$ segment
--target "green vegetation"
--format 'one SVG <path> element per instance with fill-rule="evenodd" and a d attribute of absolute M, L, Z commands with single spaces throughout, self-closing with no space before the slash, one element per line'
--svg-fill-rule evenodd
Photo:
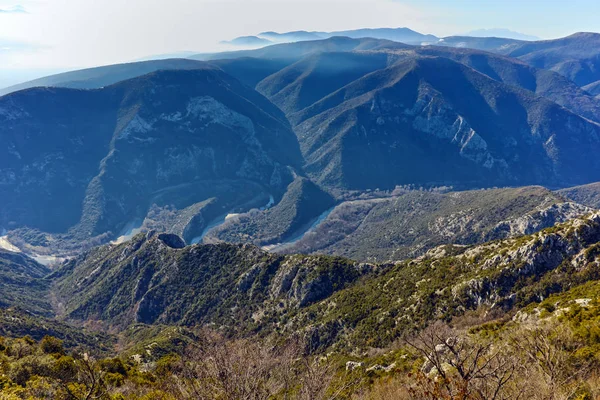
<path fill-rule="evenodd" d="M 61 340 L 66 348 L 71 349 L 83 348 L 96 353 L 103 354 L 112 353 L 117 340 L 115 336 L 90 329 L 83 329 L 79 326 L 75 326 L 52 318 L 47 318 L 37 315 L 32 314 L 19 308 L 0 309 L 0 336 L 16 338 L 27 336 L 35 340 L 40 340 L 46 336 L 52 336 Z"/>
<path fill-rule="evenodd" d="M 567 198 L 580 204 L 583 204 L 597 209 L 600 208 L 600 183 L 593 183 L 591 184 L 563 189 L 556 192 Z"/>
<path fill-rule="evenodd" d="M 600 366 L 600 304 L 598 298 L 600 275 L 600 213 L 593 213 L 529 235 L 471 246 L 445 245 L 432 249 L 418 259 L 388 264 L 360 264 L 341 257 L 272 254 L 251 245 L 223 244 L 186 246 L 175 235 L 151 233 L 137 235 L 129 242 L 96 248 L 68 262 L 47 276 L 33 264 L 21 271 L 47 284 L 41 292 L 61 307 L 58 319 L 45 318 L 14 308 L 0 312 L 0 334 L 9 345 L 0 351 L 0 367 L 4 372 L 3 394 L 31 399 L 48 392 L 56 399 L 90 393 L 105 399 L 186 398 L 201 392 L 208 399 L 224 398 L 226 392 L 237 399 L 248 386 L 270 398 L 323 399 L 376 399 L 389 392 L 392 398 L 457 399 L 467 400 L 510 399 L 526 386 L 531 399 L 593 399 L 600 387 L 592 372 Z M 94 329 L 115 332 L 111 335 L 94 334 Z M 87 326 L 83 330 L 59 319 Z M 242 383 L 238 371 L 248 371 Z M 320 376 L 319 385 L 309 376 Z M 530 389 L 524 381 L 536 383 Z"/>
<path fill-rule="evenodd" d="M 279 303 L 284 300 L 292 310 L 297 304 L 302 306 L 318 301 L 347 286 L 368 270 L 360 271 L 357 264 L 345 259 L 323 256 L 280 256 L 268 253 L 250 245 L 232 245 L 228 244 L 189 246 L 182 249 L 172 248 L 156 234 L 139 234 L 129 242 L 116 246 L 104 246 L 68 262 L 49 277 L 54 281 L 53 288 L 68 317 L 83 320 L 99 320 L 114 326 L 125 327 L 134 322 L 193 325 L 198 324 L 218 324 L 240 334 L 266 329 L 271 330 L 277 323 L 276 315 L 287 308 L 281 309 Z"/>
<path fill-rule="evenodd" d="M 51 314 L 51 309 L 47 294 L 49 283 L 43 278 L 50 273 L 50 270 L 31 259 L 21 254 L 0 250 L 0 308 L 11 306 L 17 306 L 29 310 L 30 312 L 47 316 Z"/>
<path fill-rule="evenodd" d="M 541 187 L 514 188 L 442 193 L 431 191 L 406 191 L 398 189 L 388 198 L 348 201 L 338 205 L 315 230 L 284 251 L 291 253 L 322 253 L 339 255 L 353 259 L 374 262 L 385 262 L 389 260 L 402 260 L 419 256 L 431 248 L 445 244 L 470 245 L 531 233 L 579 215 L 584 212 L 575 207 L 556 208 L 564 202 L 561 197 Z"/>

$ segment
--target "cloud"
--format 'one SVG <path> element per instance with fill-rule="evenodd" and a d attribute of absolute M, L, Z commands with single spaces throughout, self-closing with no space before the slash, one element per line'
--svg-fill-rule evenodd
<path fill-rule="evenodd" d="M 0 14 L 25 14 L 28 12 L 27 11 L 24 6 L 20 5 L 15 5 L 15 6 L 8 8 L 0 8 Z"/>

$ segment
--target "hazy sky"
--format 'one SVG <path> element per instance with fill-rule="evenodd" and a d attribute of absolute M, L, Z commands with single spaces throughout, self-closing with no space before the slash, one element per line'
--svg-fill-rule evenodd
<path fill-rule="evenodd" d="M 90 66 L 134 60 L 148 55 L 187 50 L 196 51 L 210 51 L 221 40 L 268 30 L 282 31 L 299 30 L 338 30 L 365 27 L 408 27 L 421 32 L 442 36 L 463 33 L 478 28 L 506 28 L 545 38 L 559 37 L 578 31 L 600 31 L 600 0 L 324 0 L 80 0 L 0 0 L 0 71 L 37 68 L 41 69 Z"/>

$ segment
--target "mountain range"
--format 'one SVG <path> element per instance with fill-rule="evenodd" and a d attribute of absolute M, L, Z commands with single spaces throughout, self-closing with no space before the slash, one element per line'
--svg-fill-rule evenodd
<path fill-rule="evenodd" d="M 337 36 L 343 36 L 353 38 L 367 38 L 384 39 L 413 45 L 434 44 L 440 40 L 440 38 L 430 34 L 423 34 L 405 27 L 401 28 L 382 28 L 360 29 L 327 32 L 313 31 L 299 31 L 279 33 L 277 32 L 262 32 L 255 36 L 245 36 L 239 37 L 225 43 L 242 47 L 259 47 L 274 43 L 284 43 L 325 39 Z M 506 29 L 481 29 L 468 32 L 462 36 L 477 37 L 492 37 L 531 41 L 541 40 L 537 37 L 524 34 Z"/>
<path fill-rule="evenodd" d="M 498 37 L 433 37 L 402 28 L 330 32 L 267 32 L 233 41 L 262 48 L 106 66 L 54 75 L 10 88 L 0 96 L 0 398 L 205 399 L 275 398 L 408 399 L 592 399 L 600 394 L 596 372 L 600 366 L 600 93 L 597 74 L 598 34 L 581 33 L 555 40 L 529 41 Z"/>
<path fill-rule="evenodd" d="M 255 36 L 245 36 L 239 37 L 225 43 L 231 45 L 248 48 L 259 47 L 274 43 L 284 43 L 319 40 L 342 36 L 359 39 L 366 38 L 382 39 L 416 45 L 434 43 L 439 40 L 436 36 L 428 34 L 422 34 L 408 28 L 385 28 L 359 29 L 328 32 L 311 31 L 297 31 L 280 33 L 276 32 L 262 32 Z"/>
<path fill-rule="evenodd" d="M 393 190 L 397 185 L 452 186 L 460 189 L 512 185 L 574 186 L 600 180 L 600 169 L 595 154 L 600 148 L 600 103 L 589 88 L 582 88 L 561 74 L 511 56 L 455 46 L 413 46 L 385 39 L 332 38 L 274 45 L 259 49 L 197 56 L 205 61 L 181 59 L 148 61 L 70 72 L 21 85 L 25 87 L 39 85 L 56 87 L 13 92 L 0 98 L 4 160 L 0 167 L 6 204 L 1 215 L 0 226 L 9 231 L 10 241 L 34 254 L 74 251 L 74 242 L 94 244 L 129 236 L 133 231 L 155 229 L 180 235 L 189 243 L 195 240 L 250 241 L 267 246 L 290 239 L 310 226 L 320 215 L 344 199 L 348 191 Z M 206 230 L 222 224 L 228 214 L 244 214 L 267 204 L 274 207 L 264 219 L 236 217 L 210 236 Z M 594 36 L 576 35 L 594 48 Z M 530 42 L 528 46 L 541 46 L 544 42 Z"/>

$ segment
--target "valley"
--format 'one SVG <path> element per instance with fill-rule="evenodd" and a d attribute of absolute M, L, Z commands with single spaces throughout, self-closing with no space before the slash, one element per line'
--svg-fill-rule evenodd
<path fill-rule="evenodd" d="M 10 400 L 39 398 L 123 400 L 178 399 L 464 399 L 592 400 L 600 397 L 597 371 L 600 366 L 600 111 L 598 61 L 600 34 L 585 32 L 550 40 L 470 36 L 433 36 L 402 27 L 326 31 L 264 32 L 221 41 L 230 51 L 181 54 L 188 58 L 155 59 L 83 69 L 46 77 L 0 90 L 0 398 Z"/>

